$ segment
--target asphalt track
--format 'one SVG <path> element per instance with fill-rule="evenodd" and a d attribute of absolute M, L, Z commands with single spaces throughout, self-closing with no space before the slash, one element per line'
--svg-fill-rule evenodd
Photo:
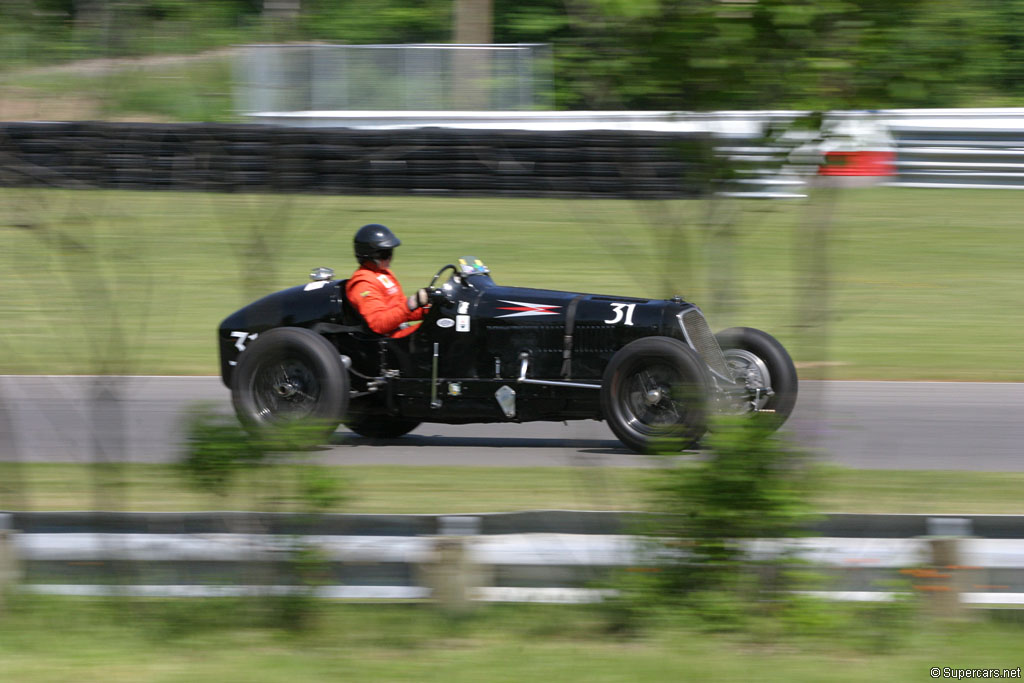
<path fill-rule="evenodd" d="M 908 469 L 998 471 L 1024 471 L 1024 383 L 854 382 L 803 382 L 797 408 L 783 431 L 796 441 L 815 450 L 826 461 L 857 469 Z M 42 462 L 93 462 L 97 461 L 170 462 L 179 457 L 182 419 L 192 404 L 203 401 L 230 413 L 229 394 L 217 377 L 122 377 L 0 376 L 0 459 Z M 666 460 L 633 454 L 620 445 L 603 422 L 575 422 L 448 426 L 425 424 L 403 438 L 376 444 L 341 429 L 317 457 L 324 462 L 342 465 L 374 464 L 484 466 L 657 466 Z"/>

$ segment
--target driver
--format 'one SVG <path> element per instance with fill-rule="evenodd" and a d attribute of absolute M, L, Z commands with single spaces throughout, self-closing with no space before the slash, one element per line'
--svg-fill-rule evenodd
<path fill-rule="evenodd" d="M 359 267 L 348 280 L 346 287 L 346 297 L 362 316 L 372 331 L 395 338 L 412 334 L 420 323 L 425 313 L 429 300 L 428 289 L 422 288 L 409 297 L 405 297 L 395 275 L 389 270 L 394 248 L 402 243 L 386 225 L 369 224 L 359 228 L 354 237 L 354 250 Z"/>

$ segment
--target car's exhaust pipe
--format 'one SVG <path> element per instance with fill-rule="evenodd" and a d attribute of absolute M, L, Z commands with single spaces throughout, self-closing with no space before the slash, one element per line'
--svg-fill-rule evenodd
<path fill-rule="evenodd" d="M 550 386 L 555 386 L 596 389 L 600 389 L 602 385 L 598 384 L 551 380 L 542 380 L 528 379 L 526 376 L 528 371 L 529 361 L 529 355 L 524 352 L 520 354 L 520 372 L 516 382 L 522 384 L 528 384 Z"/>

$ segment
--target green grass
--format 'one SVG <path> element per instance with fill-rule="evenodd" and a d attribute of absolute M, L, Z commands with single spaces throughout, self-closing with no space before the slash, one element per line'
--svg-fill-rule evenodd
<path fill-rule="evenodd" d="M 685 612 L 658 621 L 639 637 L 619 638 L 607 634 L 598 610 L 561 606 L 489 606 L 459 621 L 445 620 L 424 605 L 321 605 L 316 626 L 301 634 L 286 633 L 257 625 L 230 625 L 232 602 L 208 601 L 169 607 L 166 603 L 139 601 L 108 605 L 87 600 L 38 600 L 0 620 L 0 666 L 5 681 L 126 683 L 330 681 L 513 682 L 537 680 L 636 683 L 670 681 L 928 681 L 931 667 L 1016 669 L 1020 664 L 1021 625 L 988 622 L 944 625 L 912 620 L 887 643 L 867 645 L 859 633 L 761 634 L 708 634 L 686 626 Z M 204 627 L 204 620 L 224 624 L 217 628 Z"/>
<path fill-rule="evenodd" d="M 103 97 L 102 114 L 114 121 L 128 116 L 147 116 L 176 121 L 230 122 L 239 120 L 234 110 L 231 62 L 225 58 L 188 64 L 169 69 L 121 72 L 98 81 L 89 89 Z"/>
<path fill-rule="evenodd" d="M 348 466 L 332 469 L 343 479 L 346 495 L 332 511 L 356 513 L 430 514 L 509 511 L 539 509 L 629 510 L 651 509 L 649 486 L 657 471 L 628 468 L 548 468 Z M 286 492 L 294 490 L 289 469 L 243 476 L 234 492 L 222 499 L 190 490 L 177 470 L 166 466 L 135 464 L 112 470 L 104 488 L 97 488 L 96 469 L 81 464 L 0 464 L 0 509 L 55 510 L 113 509 L 141 511 L 190 511 L 228 509 L 293 509 Z M 815 509 L 825 512 L 984 514 L 1024 514 L 1024 473 L 862 470 L 826 467 L 813 502 Z"/>
<path fill-rule="evenodd" d="M 219 321 L 242 304 L 276 289 L 304 282 L 311 266 L 328 265 L 345 277 L 354 266 L 349 240 L 357 226 L 375 220 L 390 225 L 404 240 L 393 266 L 407 289 L 425 284 L 438 267 L 468 253 L 484 259 L 499 284 L 652 297 L 679 294 L 702 305 L 715 329 L 742 323 L 768 330 L 788 345 L 805 376 L 826 374 L 812 369 L 825 362 L 829 378 L 1024 381 L 1024 363 L 1017 361 L 1024 325 L 1022 310 L 1024 234 L 1019 221 L 1021 196 L 1008 191 L 882 189 L 847 191 L 829 212 L 824 201 L 744 202 L 730 247 L 733 276 L 714 284 L 709 275 L 721 272 L 721 250 L 714 250 L 703 217 L 707 205 L 694 201 L 657 202 L 462 198 L 274 196 L 7 189 L 0 196 L 0 373 L 87 373 L 103 371 L 149 374 L 215 374 L 218 368 L 213 333 Z M 808 255 L 802 226 L 824 212 L 829 216 L 831 262 L 828 290 L 797 266 Z M 798 308 L 828 303 L 827 347 L 800 320 Z"/>
<path fill-rule="evenodd" d="M 76 97 L 95 106 L 95 111 L 82 112 L 80 118 L 115 120 L 133 120 L 231 122 L 239 120 L 234 110 L 231 58 L 227 57 L 213 57 L 206 59 L 144 67 L 135 66 L 130 62 L 116 71 L 79 73 L 72 68 L 47 74 L 33 74 L 28 76 L 0 75 L 0 84 L 15 88 L 7 92 L 8 97 L 18 96 L 40 98 L 63 98 Z M 46 108 L 39 105 L 45 119 Z"/>
<path fill-rule="evenodd" d="M 216 55 L 209 52 L 246 44 L 256 44 L 288 40 L 271 26 L 251 23 L 244 25 L 223 17 L 208 16 L 204 19 L 156 21 L 137 15 L 133 17 L 121 17 L 121 27 L 106 26 L 102 36 L 83 32 L 68 21 L 51 21 L 53 17 L 44 17 L 42 22 L 18 23 L 15 19 L 0 27 L 0 49 L 4 58 L 0 68 L 0 81 L 26 78 L 25 69 L 30 70 L 28 75 L 38 75 L 40 68 L 51 71 L 74 70 L 97 59 L 122 60 L 121 68 L 129 70 L 140 60 L 168 58 L 175 61 L 184 58 L 200 61 L 215 59 Z M 69 88 L 82 96 L 89 96 L 90 81 L 70 82 Z M 199 8 L 217 3 L 189 3 Z M 114 35 L 105 32 L 112 29 L 116 32 L 116 40 L 108 40 Z"/>

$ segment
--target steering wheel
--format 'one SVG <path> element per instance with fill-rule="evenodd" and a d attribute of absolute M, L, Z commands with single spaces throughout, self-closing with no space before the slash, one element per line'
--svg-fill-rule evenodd
<path fill-rule="evenodd" d="M 436 288 L 434 286 L 440 277 L 446 270 L 451 269 L 453 273 L 458 274 L 458 269 L 452 264 L 448 264 L 444 266 L 434 275 L 427 288 L 430 290 L 434 290 Z"/>

